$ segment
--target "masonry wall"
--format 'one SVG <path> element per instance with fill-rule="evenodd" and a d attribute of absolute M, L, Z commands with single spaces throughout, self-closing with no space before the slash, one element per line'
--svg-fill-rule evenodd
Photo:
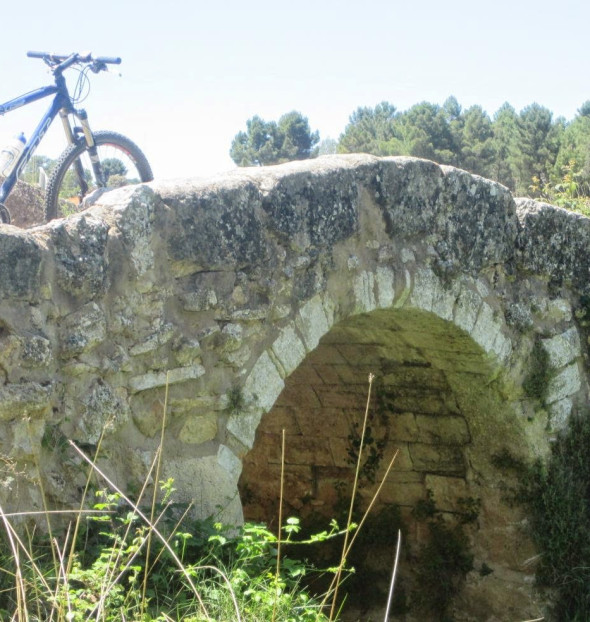
<path fill-rule="evenodd" d="M 490 508 L 476 541 L 481 561 L 494 548 L 491 536 L 499 520 L 492 510 L 500 503 L 485 457 L 498 438 L 532 456 L 545 453 L 552 435 L 587 401 L 587 338 L 590 223 L 587 219 L 547 205 L 515 200 L 504 187 L 460 171 L 415 159 L 341 156 L 263 169 L 247 169 L 206 181 L 163 182 L 113 191 L 87 212 L 28 231 L 0 226 L 0 359 L 1 505 L 6 510 L 41 510 L 42 492 L 53 507 L 76 507 L 86 476 L 82 460 L 69 443 L 70 439 L 91 455 L 100 444 L 98 465 L 123 488 L 132 490 L 147 477 L 165 420 L 164 450 L 165 477 L 173 477 L 181 500 L 191 501 L 200 516 L 219 511 L 227 521 L 241 521 L 244 512 L 271 517 L 277 462 L 277 436 L 284 425 L 288 435 L 289 501 L 292 509 L 321 508 L 328 514 L 335 502 L 334 483 L 350 471 L 347 442 L 366 395 L 368 373 L 374 373 L 383 417 L 376 431 L 385 441 L 383 454 L 401 450 L 383 499 L 408 506 L 432 486 L 451 512 L 459 490 L 484 490 Z M 547 354 L 543 395 L 524 390 L 539 347 Z M 520 560 L 495 550 L 494 558 L 519 591 L 527 583 L 526 572 L 511 574 Z M 264 475 L 259 504 L 250 504 L 243 492 Z M 382 476 L 384 459 L 375 472 L 375 482 Z"/>

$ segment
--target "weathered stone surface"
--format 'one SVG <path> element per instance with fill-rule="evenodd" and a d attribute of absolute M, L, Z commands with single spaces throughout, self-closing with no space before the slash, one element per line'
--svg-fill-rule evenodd
<path fill-rule="evenodd" d="M 277 503 L 282 430 L 287 436 L 286 502 L 290 510 L 329 515 L 352 480 L 356 450 L 368 396 L 368 375 L 376 376 L 368 406 L 369 427 L 359 500 L 367 504 L 397 448 L 401 452 L 384 485 L 385 501 L 402 500 L 408 521 L 412 503 L 425 498 L 430 487 L 450 517 L 461 494 L 483 498 L 480 518 L 471 535 L 478 558 L 515 585 L 524 578 L 513 550 L 526 550 L 497 491 L 498 481 L 488 456 L 507 447 L 529 458 L 546 454 L 554 433 L 588 400 L 586 298 L 590 293 L 589 220 L 546 205 L 513 199 L 503 186 L 424 160 L 351 155 L 234 172 L 208 181 L 158 182 L 108 193 L 84 213 L 26 232 L 0 225 L 0 391 L 1 455 L 15 462 L 5 479 L 24 505 L 42 506 L 30 474 L 37 455 L 50 499 L 77 506 L 78 476 L 41 448 L 41 437 L 55 429 L 82 444 L 94 445 L 103 431 L 104 460 L 113 476 L 132 485 L 146 476 L 165 421 L 165 476 L 172 476 L 183 500 L 196 500 L 196 513 L 204 516 L 227 502 L 226 519 L 242 520 L 238 478 L 255 491 L 257 518 Z M 525 396 L 521 386 L 531 367 L 531 344 L 540 341 L 548 355 L 548 398 L 543 402 Z M 420 528 L 414 522 L 408 532 L 414 546 L 421 543 Z M 4 510 L 13 502 L 0 490 Z M 523 589 L 523 601 L 532 602 L 531 590 Z"/>
<path fill-rule="evenodd" d="M 50 407 L 53 388 L 51 385 L 45 386 L 30 382 L 32 383 L 12 384 L 0 386 L 0 419 L 4 420 L 8 420 L 30 416 L 37 417 L 48 411 Z"/>
<path fill-rule="evenodd" d="M 56 282 L 63 290 L 82 300 L 91 300 L 104 292 L 106 273 L 107 269 L 106 250 L 108 227 L 105 222 L 82 214 L 63 221 L 57 221 L 51 225 L 49 231 L 55 252 Z"/>
<path fill-rule="evenodd" d="M 580 340 L 578 332 L 574 326 L 563 333 L 552 338 L 543 340 L 543 346 L 547 352 L 550 366 L 558 369 L 568 364 L 581 355 L 580 348 Z"/>
<path fill-rule="evenodd" d="M 132 392 L 137 392 L 165 386 L 197 379 L 205 373 L 204 367 L 200 365 L 194 365 L 190 366 L 172 369 L 166 372 L 153 372 L 130 378 L 129 385 Z"/>
<path fill-rule="evenodd" d="M 564 368 L 551 378 L 548 385 L 546 401 L 550 404 L 557 401 L 573 395 L 579 391 L 581 387 L 581 379 L 578 365 L 575 363 Z"/>
<path fill-rule="evenodd" d="M 519 253 L 523 267 L 533 273 L 551 275 L 551 278 L 561 283 L 570 283 L 586 293 L 590 291 L 588 276 L 590 272 L 590 258 L 587 251 L 590 240 L 590 219 L 559 207 L 537 202 L 530 199 L 516 199 L 517 212 L 521 227 L 517 242 Z"/>
<path fill-rule="evenodd" d="M 34 237 L 13 227 L 5 227 L 0 232 L 0 295 L 1 299 L 26 300 L 32 301 L 38 299 L 40 292 L 40 272 L 42 257 L 42 250 Z"/>
<path fill-rule="evenodd" d="M 70 357 L 90 350 L 95 346 L 105 340 L 106 336 L 106 320 L 105 315 L 101 308 L 95 303 L 91 302 L 72 313 L 65 318 L 60 327 L 61 343 L 61 353 L 63 357 Z"/>
<path fill-rule="evenodd" d="M 181 442 L 189 444 L 197 445 L 214 439 L 217 433 L 217 415 L 212 414 L 189 418 L 185 423 L 178 434 L 178 438 Z"/>

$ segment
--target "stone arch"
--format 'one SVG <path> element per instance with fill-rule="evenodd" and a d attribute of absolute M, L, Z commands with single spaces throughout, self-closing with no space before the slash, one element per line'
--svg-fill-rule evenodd
<path fill-rule="evenodd" d="M 541 455 L 547 452 L 552 434 L 567 419 L 575 401 L 582 402 L 585 393 L 580 372 L 580 337 L 565 300 L 555 301 L 553 312 L 565 328 L 561 334 L 541 340 L 548 357 L 552 378 L 546 399 L 548 416 L 534 414 L 533 398 L 523 393 L 522 386 L 536 334 L 522 336 L 508 320 L 515 302 L 497 297 L 487 277 L 462 275 L 453 282 L 443 282 L 430 268 L 405 263 L 400 278 L 390 267 L 356 273 L 339 301 L 326 292 L 303 304 L 295 321 L 286 327 L 259 360 L 244 386 L 247 398 L 258 405 L 249 415 L 255 423 L 241 440 L 250 448 L 244 455 L 239 486 L 246 518 L 276 523 L 280 474 L 280 435 L 286 433 L 285 510 L 295 515 L 334 517 L 354 471 L 352 438 L 363 417 L 369 372 L 378 376 L 372 406 L 372 446 L 379 458 L 361 489 L 361 506 L 365 507 L 384 476 L 385 469 L 394 451 L 399 450 L 397 461 L 382 489 L 378 507 L 398 505 L 408 528 L 409 557 L 423 544 L 423 528 L 412 516 L 412 508 L 430 495 L 445 517 L 458 517 L 472 500 L 479 504 L 477 523 L 469 532 L 477 570 L 493 568 L 494 577 L 472 576 L 460 607 L 472 613 L 489 615 L 495 592 L 503 595 L 496 615 L 531 616 L 539 607 L 531 588 L 532 570 L 522 564 L 536 553 L 521 524 L 525 517 L 505 499 L 502 476 L 491 459 L 505 452 L 519 456 Z M 228 431 L 240 433 L 236 418 L 228 423 Z M 352 310 L 346 317 L 338 316 L 342 308 Z M 400 254 L 412 258 L 414 253 L 406 248 Z"/>

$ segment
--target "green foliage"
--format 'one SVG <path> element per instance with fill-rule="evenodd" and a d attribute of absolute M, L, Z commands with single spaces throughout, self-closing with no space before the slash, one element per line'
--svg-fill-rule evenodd
<path fill-rule="evenodd" d="M 344 153 L 357 153 L 362 152 L 377 155 L 391 155 L 397 153 L 391 144 L 399 136 L 395 129 L 394 124 L 397 115 L 395 107 L 386 102 L 382 102 L 373 109 L 368 107 L 360 107 L 350 116 L 348 124 L 339 140 L 338 151 Z"/>
<path fill-rule="evenodd" d="M 583 104 L 576 118 L 569 124 L 560 118 L 554 120 L 551 111 L 534 102 L 518 113 L 507 102 L 497 111 L 492 120 L 480 106 L 474 105 L 464 111 L 454 97 L 449 97 L 442 106 L 423 101 L 402 112 L 389 102 L 382 102 L 373 108 L 360 107 L 349 117 L 349 122 L 339 140 L 338 151 L 344 153 L 362 152 L 377 155 L 406 155 L 427 158 L 443 164 L 453 165 L 500 182 L 519 195 L 546 196 L 546 188 L 562 183 L 565 168 L 572 161 L 576 163 L 572 171 L 578 195 L 589 196 L 590 189 L 590 101 Z M 570 203 L 563 202 L 563 206 L 570 208 Z"/>
<path fill-rule="evenodd" d="M 537 400 L 543 405 L 545 401 L 547 392 L 550 373 L 549 364 L 549 355 L 538 338 L 534 344 L 529 359 L 529 369 L 523 381 L 522 386 L 525 393 L 529 398 Z"/>
<path fill-rule="evenodd" d="M 63 560 L 58 565 L 45 538 L 32 541 L 29 562 L 23 554 L 20 566 L 27 592 L 27 614 L 19 604 L 14 581 L 14 554 L 7 541 L 0 543 L 0 615 L 7 619 L 42 621 L 52 619 L 62 622 L 80 622 L 93 619 L 109 622 L 128 620 L 163 622 L 167 620 L 194 622 L 206 620 L 236 620 L 236 606 L 243 620 L 265 622 L 274 619 L 289 622 L 322 622 L 327 619 L 321 612 L 318 602 L 302 586 L 302 580 L 315 570 L 309 564 L 287 554 L 282 556 L 279 575 L 276 574 L 277 556 L 277 537 L 263 525 L 247 524 L 240 528 L 229 527 L 210 520 L 202 521 L 178 520 L 177 515 L 185 516 L 184 509 L 169 502 L 173 493 L 172 480 L 159 483 L 164 497 L 155 509 L 160 513 L 158 528 L 169 544 L 169 548 L 162 545 L 136 511 L 127 511 L 120 493 L 96 492 L 95 511 L 79 534 L 78 547 L 68 559 L 65 547 L 57 555 Z M 294 541 L 301 528 L 298 519 L 288 519 L 284 526 L 283 549 L 302 544 Z M 339 531 L 334 522 L 329 529 L 310 536 L 304 543 L 325 542 Z M 198 586 L 199 597 L 188 587 L 188 577 Z M 150 534 L 152 539 L 149 559 L 145 550 Z M 182 563 L 183 572 L 179 572 L 178 560 Z"/>
<path fill-rule="evenodd" d="M 228 409 L 231 414 L 239 414 L 243 409 L 245 405 L 245 400 L 242 388 L 236 384 L 229 389 L 227 393 L 227 397 Z"/>
<path fill-rule="evenodd" d="M 546 462 L 538 460 L 532 463 L 527 463 L 505 451 L 494 457 L 493 463 L 500 469 L 513 472 L 518 480 L 518 486 L 512 493 L 512 499 L 526 507 L 530 533 L 540 554 L 536 573 L 538 585 L 551 589 L 555 619 L 565 622 L 581 622 L 590 619 L 590 529 L 590 418 L 587 412 L 572 416 L 566 430 L 559 434 Z"/>
<path fill-rule="evenodd" d="M 319 141 L 319 133 L 311 131 L 308 120 L 300 112 L 292 111 L 282 116 L 277 123 L 273 121 L 268 122 L 255 115 L 246 122 L 247 132 L 240 131 L 235 137 L 230 148 L 230 157 L 239 166 L 260 166 L 280 163 L 295 160 L 303 160 L 317 155 L 314 149 Z"/>
<path fill-rule="evenodd" d="M 532 190 L 545 201 L 584 215 L 590 217 L 590 174 L 586 169 L 581 170 L 576 161 L 572 159 L 566 164 L 561 167 L 561 176 L 557 182 L 548 183 L 543 186 L 538 178 L 533 178 Z"/>
<path fill-rule="evenodd" d="M 417 569 L 417 581 L 419 589 L 416 599 L 419 608 L 428 613 L 434 619 L 444 622 L 451 620 L 449 616 L 449 606 L 462 587 L 466 574 L 473 569 L 473 557 L 468 539 L 462 525 L 476 520 L 479 512 L 479 501 L 469 498 L 462 500 L 465 511 L 457 522 L 452 522 L 445 518 L 434 502 L 432 491 L 429 490 L 427 498 L 417 503 L 413 511 L 414 519 L 426 523 L 428 530 L 428 540 L 418 554 Z"/>

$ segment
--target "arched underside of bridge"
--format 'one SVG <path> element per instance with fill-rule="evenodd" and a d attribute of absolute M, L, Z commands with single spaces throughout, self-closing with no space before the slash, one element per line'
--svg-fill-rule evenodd
<path fill-rule="evenodd" d="M 500 616 L 532 616 L 538 611 L 530 590 L 530 571 L 521 564 L 535 553 L 523 532 L 521 511 L 509 506 L 505 498 L 506 477 L 493 466 L 493 456 L 508 452 L 514 455 L 529 455 L 539 422 L 529 421 L 506 395 L 507 387 L 482 349 L 466 332 L 428 312 L 417 310 L 380 310 L 350 318 L 334 326 L 289 377 L 273 408 L 262 417 L 252 449 L 245 457 L 239 486 L 246 519 L 263 520 L 276 527 L 278 515 L 283 429 L 285 437 L 284 516 L 298 515 L 319 526 L 328 524 L 317 517 L 343 519 L 343 509 L 349 503 L 363 421 L 369 394 L 369 375 L 374 375 L 369 402 L 366 444 L 358 492 L 359 510 L 367 508 L 377 490 L 381 489 L 371 516 L 383 516 L 394 507 L 399 509 L 404 537 L 401 575 L 411 588 L 420 550 L 427 544 L 428 530 L 423 519 L 416 518 L 416 510 L 430 498 L 447 524 L 469 523 L 465 528 L 475 564 L 458 608 L 490 615 L 495 605 Z M 384 550 L 383 542 L 390 542 L 397 523 L 379 521 L 381 531 L 376 541 L 359 545 L 371 548 L 360 556 L 372 559 L 373 570 L 380 569 L 385 591 L 392 557 L 391 547 Z M 505 596 L 500 604 L 492 596 L 499 584 Z M 393 467 L 387 475 L 388 466 L 397 451 Z"/>

